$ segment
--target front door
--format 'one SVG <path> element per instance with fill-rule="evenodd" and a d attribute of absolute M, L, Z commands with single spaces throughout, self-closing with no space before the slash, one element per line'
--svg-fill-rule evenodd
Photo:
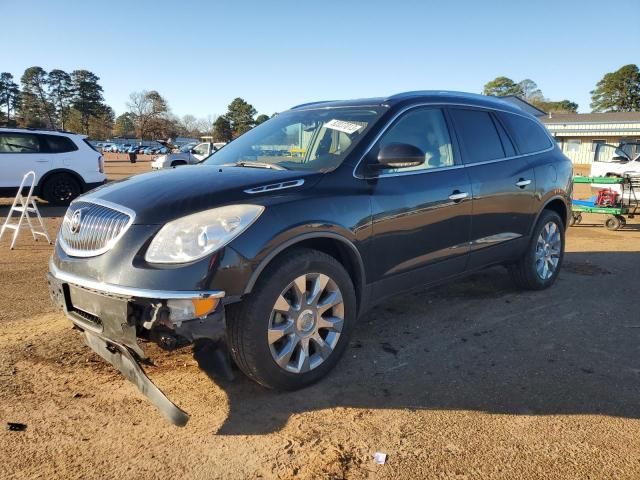
<path fill-rule="evenodd" d="M 210 143 L 205 143 L 200 144 L 193 148 L 191 155 L 193 157 L 193 161 L 189 163 L 196 163 L 200 161 L 209 156 L 210 152 Z"/>
<path fill-rule="evenodd" d="M 382 147 L 391 143 L 401 143 L 413 145 L 425 152 L 425 163 L 416 167 L 382 170 L 371 180 L 372 228 L 373 236 L 370 263 L 373 267 L 373 296 L 379 299 L 398 292 L 437 282 L 464 271 L 468 257 L 472 207 L 470 184 L 465 168 L 458 159 L 457 150 L 452 142 L 445 116 L 442 109 L 419 107 L 410 110 L 399 117 L 381 137 L 368 154 L 365 163 L 372 163 Z"/>
<path fill-rule="evenodd" d="M 24 175 L 32 169 L 36 175 L 36 183 L 43 173 L 47 171 L 49 162 L 47 154 L 42 153 L 41 143 L 37 135 L 28 133 L 0 132 L 0 188 L 17 188 L 20 184 Z"/>

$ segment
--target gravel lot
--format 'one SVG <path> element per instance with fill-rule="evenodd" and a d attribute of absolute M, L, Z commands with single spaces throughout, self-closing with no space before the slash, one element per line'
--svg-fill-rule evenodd
<path fill-rule="evenodd" d="M 147 368 L 150 377 L 193 417 L 185 429 L 169 426 L 135 388 L 85 347 L 79 335 L 49 301 L 44 276 L 51 247 L 23 236 L 15 251 L 8 251 L 8 240 L 0 241 L 0 422 L 1 478 L 413 478 L 640 478 L 640 317 L 637 306 L 640 265 L 640 225 L 636 222 L 617 232 L 608 232 L 588 216 L 581 226 L 569 229 L 566 263 L 556 285 L 546 292 L 521 292 L 513 288 L 503 268 L 495 268 L 450 285 L 397 298 L 368 313 L 359 324 L 350 347 L 336 371 L 318 385 L 292 394 L 268 392 L 242 377 L 230 384 L 215 383 L 199 369 L 189 349 L 168 353 L 151 348 L 155 365 Z M 51 232 L 60 225 L 61 209 L 43 208 Z M 28 426 L 23 432 L 7 431 L 6 422 L 21 422 Z M 372 455 L 378 451 L 388 454 L 386 465 L 375 465 Z"/>

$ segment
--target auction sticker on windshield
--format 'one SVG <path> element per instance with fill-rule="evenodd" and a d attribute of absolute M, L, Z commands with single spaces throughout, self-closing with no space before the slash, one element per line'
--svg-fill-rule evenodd
<path fill-rule="evenodd" d="M 323 125 L 327 128 L 340 131 L 348 134 L 352 134 L 359 130 L 363 126 L 357 124 L 345 121 L 337 120 L 338 119 L 333 119 Z"/>

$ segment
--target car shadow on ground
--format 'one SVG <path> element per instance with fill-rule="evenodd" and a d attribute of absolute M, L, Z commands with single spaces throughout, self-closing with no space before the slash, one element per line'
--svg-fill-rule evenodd
<path fill-rule="evenodd" d="M 63 217 L 68 207 L 66 206 L 56 206 L 50 205 L 46 202 L 36 199 L 36 204 L 40 213 L 43 218 L 58 218 Z M 11 207 L 11 201 L 8 203 L 3 203 L 0 207 L 0 217 L 4 223 L 4 219 L 8 215 Z M 18 219 L 20 213 L 14 212 L 14 218 Z M 32 213 L 32 217 L 34 216 Z"/>
<path fill-rule="evenodd" d="M 362 317 L 344 357 L 330 375 L 313 386 L 296 392 L 282 393 L 265 390 L 238 373 L 238 379 L 231 383 L 217 382 L 224 388 L 229 400 L 229 415 L 218 434 L 265 434 L 281 429 L 292 414 L 335 407 L 375 409 L 432 410 L 471 410 L 502 414 L 548 415 L 555 414 L 589 414 L 640 418 L 640 319 L 635 302 L 640 253 L 589 252 L 567 254 L 563 271 L 554 287 L 544 292 L 523 292 L 516 289 L 503 268 L 494 268 L 449 285 L 405 295 L 380 306 Z"/>

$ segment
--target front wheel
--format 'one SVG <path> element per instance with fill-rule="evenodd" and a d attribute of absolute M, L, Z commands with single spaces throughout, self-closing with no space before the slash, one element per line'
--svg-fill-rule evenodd
<path fill-rule="evenodd" d="M 533 232 L 530 242 L 524 255 L 514 264 L 508 267 L 515 283 L 522 288 L 534 290 L 546 289 L 554 283 L 561 267 L 564 255 L 565 239 L 563 222 L 558 214 L 549 210 L 545 210 L 541 214 Z"/>
<path fill-rule="evenodd" d="M 333 368 L 346 348 L 356 319 L 356 298 L 352 281 L 343 266 L 334 258 L 324 253 L 308 249 L 296 249 L 275 260 L 262 274 L 252 293 L 239 304 L 230 306 L 228 310 L 228 341 L 232 357 L 241 370 L 250 378 L 269 388 L 284 390 L 295 390 L 316 382 Z"/>
<path fill-rule="evenodd" d="M 71 175 L 67 173 L 57 173 L 48 178 L 42 188 L 42 197 L 50 203 L 50 204 L 59 206 L 68 204 L 82 193 L 82 188 L 79 182 Z"/>

